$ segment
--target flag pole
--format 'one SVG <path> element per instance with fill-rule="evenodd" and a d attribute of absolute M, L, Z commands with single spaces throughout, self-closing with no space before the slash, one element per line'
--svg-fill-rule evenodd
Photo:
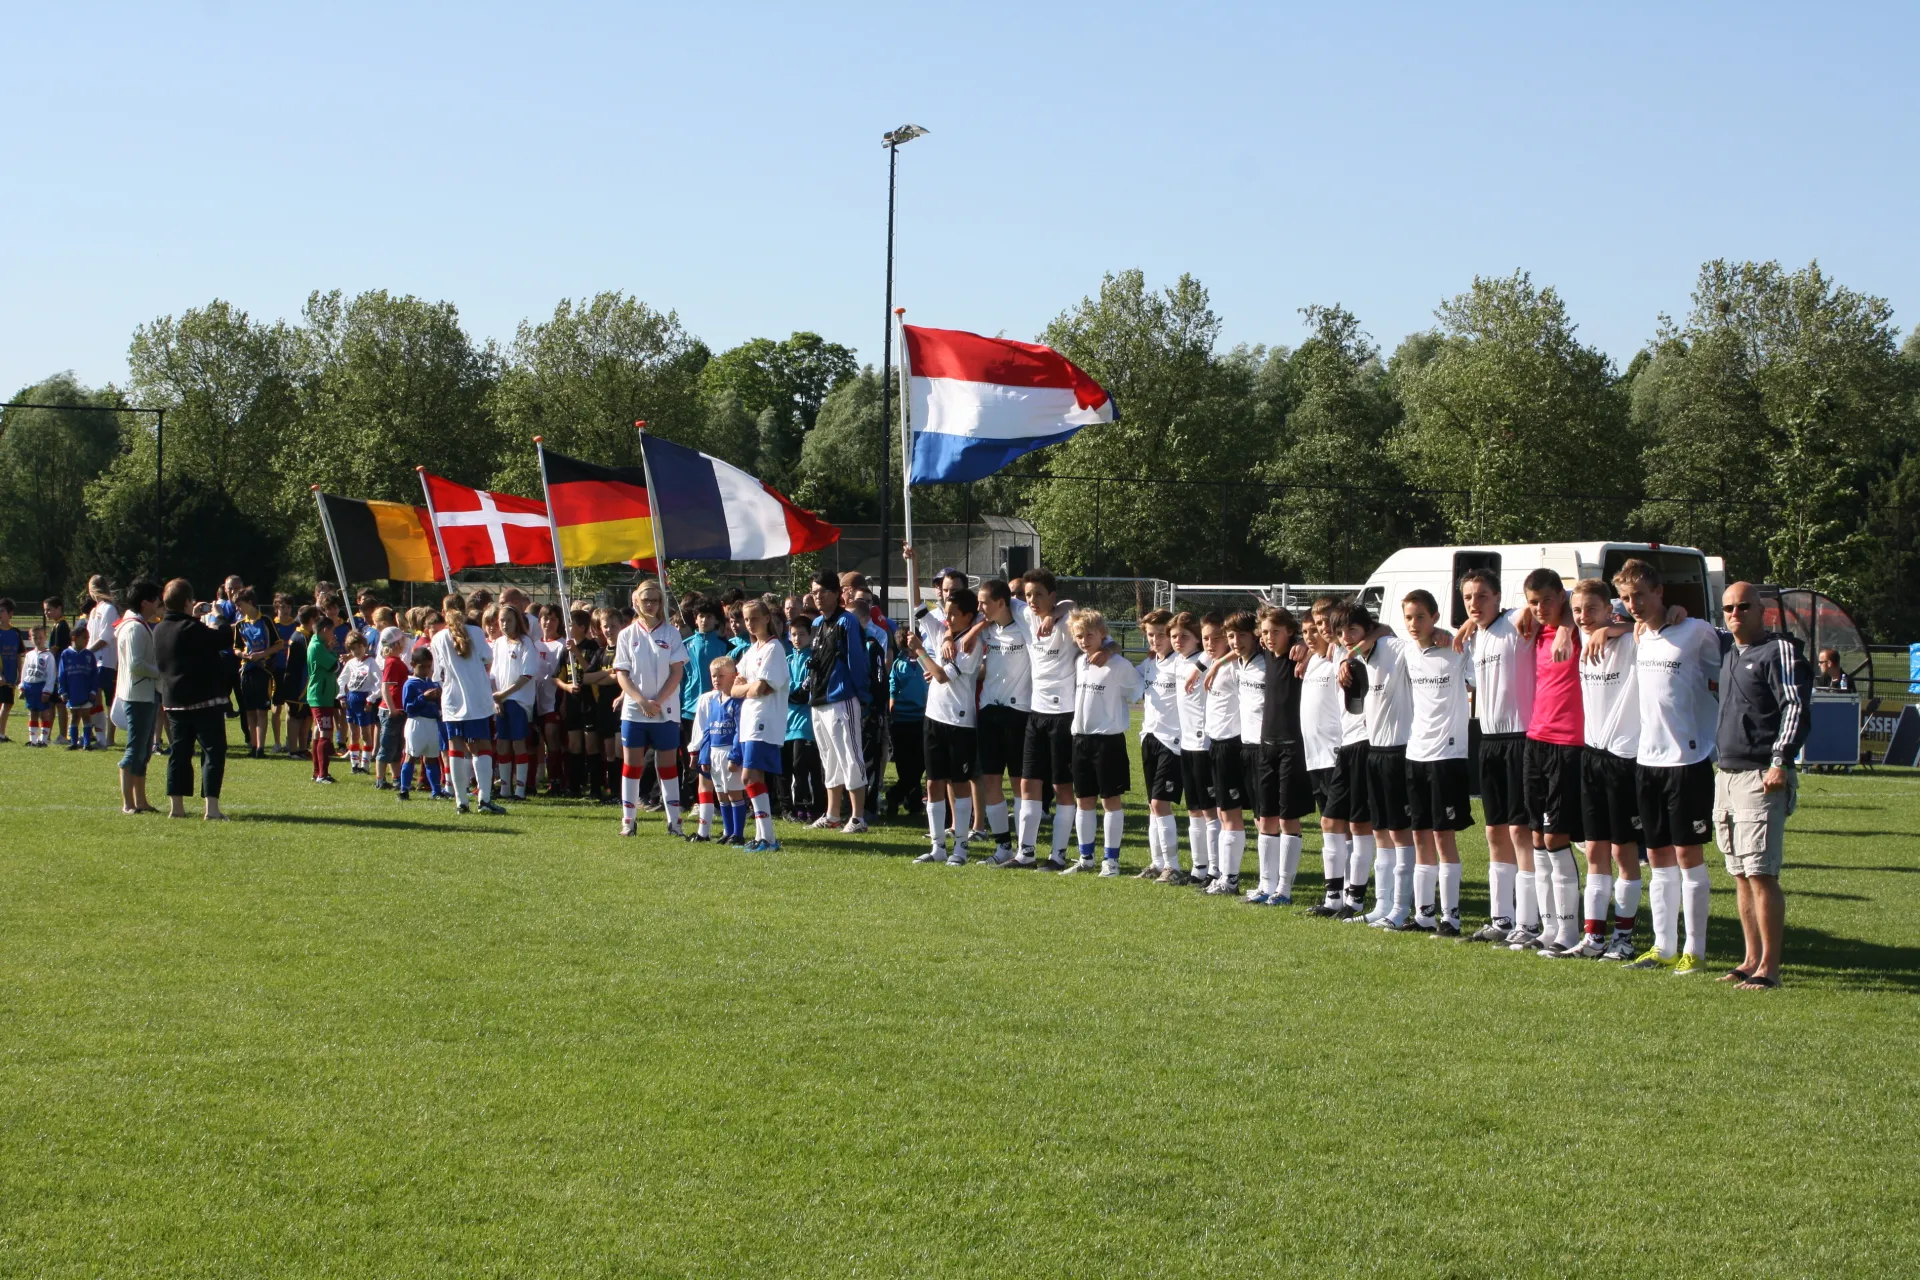
<path fill-rule="evenodd" d="M 649 519 L 655 550 L 657 570 L 662 589 L 664 617 L 670 619 L 673 611 L 673 602 L 668 577 L 667 558 L 664 545 L 663 524 L 652 475 L 650 461 L 645 446 L 646 420 L 636 420 L 635 426 L 640 435 L 643 472 L 648 499 Z"/>
<path fill-rule="evenodd" d="M 454 593 L 450 564 L 444 545 L 430 487 L 427 483 L 424 467 L 417 465 L 415 469 L 421 481 L 430 523 L 435 544 L 440 556 L 446 589 L 449 595 Z"/>
<path fill-rule="evenodd" d="M 911 501 L 913 448 L 912 443 L 910 356 L 904 332 L 904 306 L 894 310 L 895 323 L 900 330 L 901 421 L 903 473 L 902 492 L 904 519 L 904 540 L 910 547 L 913 543 L 913 533 Z M 917 595 L 917 583 L 909 582 L 908 616 L 913 617 L 921 603 Z M 885 568 L 890 551 L 882 548 L 883 575 L 888 572 Z M 891 389 L 883 388 L 883 395 Z"/>
<path fill-rule="evenodd" d="M 349 584 L 347 580 L 334 529 L 319 484 L 310 486 L 316 501 L 326 539 L 339 582 L 339 586 L 343 601 L 349 598 Z"/>
<path fill-rule="evenodd" d="M 535 444 L 542 487 L 543 501 L 547 507 L 550 536 L 553 547 L 557 591 L 563 619 L 570 637 L 571 613 L 564 580 L 564 560 L 548 487 L 543 440 L 542 436 L 534 436 L 533 440 Z"/>

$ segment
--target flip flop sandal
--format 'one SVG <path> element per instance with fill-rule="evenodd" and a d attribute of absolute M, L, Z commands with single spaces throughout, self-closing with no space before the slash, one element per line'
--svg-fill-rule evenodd
<path fill-rule="evenodd" d="M 1736 968 L 1717 978 L 1716 982 L 1727 983 L 1744 983 L 1752 980 L 1752 975 L 1746 971 Z"/>
<path fill-rule="evenodd" d="M 1735 990 L 1759 991 L 1777 989 L 1781 985 L 1779 980 L 1761 975 L 1752 975 L 1744 982 L 1738 986 Z"/>

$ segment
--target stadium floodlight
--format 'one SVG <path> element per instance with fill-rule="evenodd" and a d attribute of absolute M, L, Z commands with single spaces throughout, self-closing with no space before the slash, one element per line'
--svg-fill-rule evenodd
<path fill-rule="evenodd" d="M 902 145 L 928 133 L 928 129 L 912 124 L 905 124 L 883 135 L 883 145 L 892 148 Z"/>
<path fill-rule="evenodd" d="M 878 597 L 883 614 L 888 610 L 891 561 L 888 551 L 890 540 L 892 402 L 891 387 L 891 350 L 895 317 L 893 293 L 895 198 L 898 148 L 902 145 L 928 133 L 928 129 L 912 124 L 905 124 L 883 135 L 883 145 L 889 153 L 886 246 L 885 323 L 882 352 L 882 424 L 878 481 L 880 517 Z"/>

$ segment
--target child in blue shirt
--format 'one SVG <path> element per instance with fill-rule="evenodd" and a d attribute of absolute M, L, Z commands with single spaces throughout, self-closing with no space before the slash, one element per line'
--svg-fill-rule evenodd
<path fill-rule="evenodd" d="M 84 750 L 96 750 L 95 718 L 99 710 L 99 657 L 88 647 L 87 627 L 76 624 L 72 630 L 72 645 L 60 654 L 58 661 L 58 680 L 62 698 L 69 711 L 69 750 L 82 750 L 82 729 L 84 725 Z"/>
<path fill-rule="evenodd" d="M 440 766 L 440 685 L 432 677 L 432 655 L 429 649 L 414 650 L 408 660 L 412 674 L 402 685 L 402 708 L 406 717 L 404 732 L 405 759 L 402 765 L 397 799 L 409 800 L 417 764 L 423 764 L 427 784 L 432 797 L 440 799 L 448 798 L 443 788 Z"/>
<path fill-rule="evenodd" d="M 710 840 L 715 806 L 720 808 L 723 825 L 722 844 L 743 845 L 747 806 L 737 750 L 740 700 L 722 694 L 719 689 L 732 687 L 736 669 L 732 659 L 722 656 L 713 660 L 709 669 L 711 686 L 696 704 L 690 753 L 699 774 L 697 827 L 692 841 Z"/>
<path fill-rule="evenodd" d="M 788 812 L 794 821 L 806 823 L 812 821 L 824 803 L 824 776 L 812 725 L 808 689 L 810 649 L 813 641 L 813 620 L 801 613 L 788 623 L 790 689 L 787 724 L 783 749 L 783 778 Z"/>

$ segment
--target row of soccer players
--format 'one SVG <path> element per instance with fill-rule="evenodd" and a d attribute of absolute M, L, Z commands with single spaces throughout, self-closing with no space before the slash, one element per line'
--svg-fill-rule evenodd
<path fill-rule="evenodd" d="M 1497 576 L 1477 569 L 1459 583 L 1469 619 L 1456 635 L 1439 629 L 1438 602 L 1421 590 L 1399 601 L 1409 638 L 1400 638 L 1356 601 L 1322 598 L 1304 619 L 1276 607 L 1231 616 L 1151 613 L 1140 619 L 1150 653 L 1137 669 L 1115 650 L 1101 615 L 1059 602 L 1044 570 L 1023 581 L 1023 602 L 1003 584 L 942 581 L 943 608 L 923 614 L 908 645 L 932 684 L 924 726 L 933 846 L 920 860 L 964 864 L 973 792 L 980 794 L 1000 864 L 1116 875 L 1129 771 L 1125 738 L 1131 700 L 1144 700 L 1141 753 L 1149 797 L 1149 877 L 1238 894 L 1252 815 L 1259 877 L 1245 898 L 1262 906 L 1291 903 L 1304 819 L 1319 811 L 1325 897 L 1313 914 L 1460 937 L 1458 832 L 1472 822 L 1467 754 L 1472 698 L 1482 727 L 1481 788 L 1490 855 L 1491 920 L 1469 940 L 1693 972 L 1704 952 L 1708 884 L 1702 849 L 1711 826 L 1712 752 L 1720 636 L 1707 624 L 1668 612 L 1656 568 L 1633 560 L 1613 580 L 1629 618 L 1618 618 L 1606 583 L 1584 580 L 1570 594 L 1557 574 L 1541 569 L 1526 579 L 1526 606 L 1503 610 Z M 1641 897 L 1640 848 L 1651 863 L 1654 946 L 1636 959 L 1631 945 Z M 1057 799 L 1051 858 L 1036 851 L 1046 785 Z M 1013 776 L 1022 803 L 1010 830 L 1000 773 Z M 1176 807 L 1188 809 L 1188 870 L 1181 871 Z M 1572 846 L 1583 839 L 1588 875 L 1583 895 Z M 950 804 L 955 844 L 944 845 Z"/>

